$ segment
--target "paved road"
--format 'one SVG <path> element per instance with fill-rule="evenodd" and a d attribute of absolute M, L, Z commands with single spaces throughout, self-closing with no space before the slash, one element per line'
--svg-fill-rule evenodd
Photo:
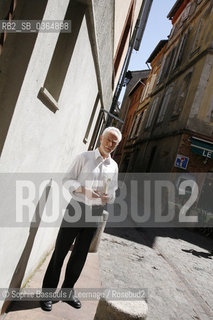
<path fill-rule="evenodd" d="M 127 229 L 124 228 L 120 229 L 106 229 L 101 242 L 99 250 L 99 256 L 100 260 L 102 285 L 104 287 L 125 288 L 148 288 L 148 303 L 149 311 L 147 319 L 150 320 L 206 320 L 213 319 L 213 255 L 211 251 L 213 248 L 213 240 L 203 237 L 196 233 L 183 229 Z"/>

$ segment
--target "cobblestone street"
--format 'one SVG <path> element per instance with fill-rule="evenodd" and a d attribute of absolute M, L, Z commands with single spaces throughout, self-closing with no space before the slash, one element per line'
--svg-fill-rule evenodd
<path fill-rule="evenodd" d="M 126 229 L 108 229 L 103 236 L 99 250 L 101 273 L 102 287 L 127 288 L 147 288 L 148 292 L 148 304 L 149 310 L 147 320 L 187 320 L 194 319 L 205 320 L 213 319 L 213 300 L 212 251 L 213 241 L 198 234 L 184 229 Z"/>

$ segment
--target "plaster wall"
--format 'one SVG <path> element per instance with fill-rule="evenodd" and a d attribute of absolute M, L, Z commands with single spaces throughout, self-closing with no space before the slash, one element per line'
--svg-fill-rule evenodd
<path fill-rule="evenodd" d="M 115 26 L 114 47 L 114 57 L 118 47 L 120 39 L 121 33 L 119 36 L 119 31 L 123 30 L 125 21 L 124 17 L 126 17 L 127 12 L 128 12 L 131 1 L 129 0 L 125 1 L 125 3 L 121 0 L 115 0 Z M 116 88 L 122 68 L 127 53 L 129 42 L 133 33 L 134 29 L 140 10 L 140 8 L 143 2 L 143 0 L 136 0 L 135 6 L 133 14 L 133 20 L 132 27 L 126 41 L 124 49 L 115 79 L 115 84 L 114 88 Z"/>
<path fill-rule="evenodd" d="M 39 33 L 31 57 L 18 98 L 7 136 L 1 156 L 0 171 L 4 173 L 44 172 L 49 173 L 49 179 L 54 172 L 65 172 L 76 154 L 87 149 L 83 140 L 98 90 L 96 73 L 86 21 L 84 16 L 72 57 L 66 75 L 58 102 L 59 109 L 56 113 L 52 113 L 37 97 L 39 90 L 43 86 L 57 41 L 58 34 Z M 14 272 L 28 240 L 31 231 L 30 226 L 23 228 L 13 228 L 7 229 L 1 228 L 0 237 L 1 244 L 0 260 L 5 262 L 1 267 L 1 287 L 8 287 L 12 278 L 16 276 Z M 30 253 L 26 271 L 22 280 L 22 285 L 52 246 L 56 236 L 57 228 L 39 228 L 34 239 L 29 240 L 34 243 Z M 43 19 L 63 19 L 68 5 L 68 0 L 59 5 L 57 0 L 49 0 Z M 99 103 L 94 121 L 97 116 L 100 107 Z M 6 94 L 11 94 L 9 85 Z M 3 212 L 7 209 L 1 206 L 1 211 Z M 10 216 L 16 212 L 7 212 Z M 17 284 L 19 279 L 17 274 Z"/>
<path fill-rule="evenodd" d="M 131 0 L 126 0 L 124 6 L 124 1 L 122 0 L 115 0 L 115 7 L 114 26 L 114 57 L 117 50 L 121 35 L 120 30 L 123 30 L 125 21 L 124 21 L 123 17 L 125 16 L 126 18 L 131 2 Z"/>
<path fill-rule="evenodd" d="M 107 111 L 110 108 L 112 99 L 113 77 L 113 49 L 114 27 L 114 1 L 112 0 L 104 1 L 106 0 L 93 0 L 93 6 L 96 35 L 97 46 L 98 50 L 99 65 L 100 71 L 100 79 L 102 86 L 102 90 L 104 107 Z M 124 22 L 125 16 L 122 17 Z M 120 5 L 120 10 L 122 7 Z M 121 28 L 120 31 L 121 34 Z"/>

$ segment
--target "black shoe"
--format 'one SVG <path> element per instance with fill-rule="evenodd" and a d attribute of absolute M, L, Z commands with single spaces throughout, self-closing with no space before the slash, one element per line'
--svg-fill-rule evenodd
<path fill-rule="evenodd" d="M 51 300 L 47 301 L 42 301 L 41 299 L 40 304 L 40 306 L 42 310 L 47 311 L 51 311 L 52 309 L 52 301 Z"/>
<path fill-rule="evenodd" d="M 63 300 L 62 298 L 62 302 L 64 302 L 73 307 L 77 309 L 80 309 L 81 307 L 81 303 L 79 299 L 74 295 L 74 290 L 71 290 L 71 291 L 68 298 L 70 300 Z"/>

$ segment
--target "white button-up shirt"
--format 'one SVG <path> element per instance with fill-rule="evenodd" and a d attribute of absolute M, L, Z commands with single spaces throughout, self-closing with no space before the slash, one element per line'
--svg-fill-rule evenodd
<path fill-rule="evenodd" d="M 84 152 L 78 155 L 73 162 L 68 171 L 63 181 L 67 186 L 71 193 L 73 198 L 78 201 L 84 203 L 88 205 L 101 205 L 102 203 L 100 198 L 89 200 L 84 194 L 80 193 L 75 193 L 75 190 L 82 186 L 86 188 L 91 189 L 100 193 L 106 193 L 110 198 L 109 203 L 113 203 L 115 199 L 115 192 L 118 187 L 118 166 L 116 162 L 112 159 L 110 155 L 105 160 L 100 153 L 98 148 L 96 150 Z"/>

